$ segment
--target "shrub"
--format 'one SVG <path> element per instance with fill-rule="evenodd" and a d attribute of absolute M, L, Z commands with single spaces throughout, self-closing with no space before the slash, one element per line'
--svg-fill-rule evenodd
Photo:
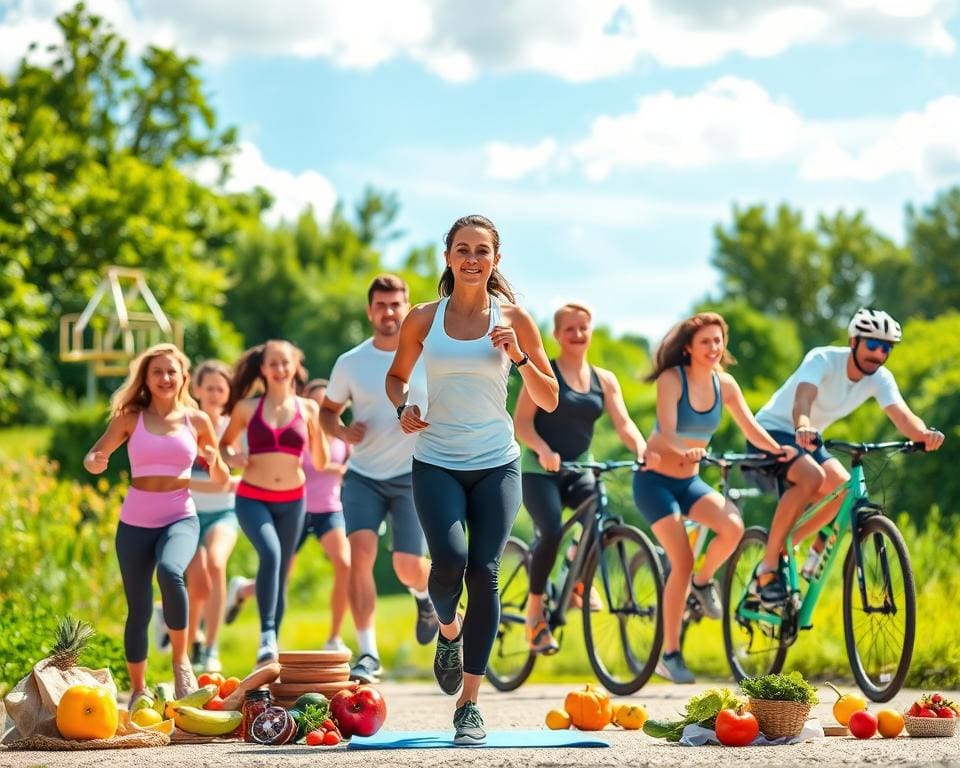
<path fill-rule="evenodd" d="M 48 453 L 49 458 L 58 464 L 61 476 L 87 482 L 91 481 L 92 477 L 83 466 L 83 458 L 107 427 L 108 422 L 106 406 L 101 404 L 78 408 L 70 412 L 66 417 L 55 424 L 51 437 Z M 100 477 L 112 484 L 124 482 L 129 475 L 129 463 L 126 450 L 124 446 L 111 456 L 109 467 Z"/>

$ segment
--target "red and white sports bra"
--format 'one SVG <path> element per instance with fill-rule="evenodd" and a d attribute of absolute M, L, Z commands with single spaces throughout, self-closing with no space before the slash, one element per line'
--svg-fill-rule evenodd
<path fill-rule="evenodd" d="M 136 425 L 127 443 L 132 478 L 152 476 L 175 477 L 179 479 L 190 479 L 191 470 L 198 453 L 197 437 L 189 421 L 189 416 L 185 414 L 183 424 L 173 433 L 166 435 L 156 435 L 145 428 L 142 410 L 138 416 Z"/>
<path fill-rule="evenodd" d="M 307 425 L 301 414 L 299 399 L 295 400 L 296 413 L 291 421 L 283 427 L 275 429 L 265 423 L 262 413 L 264 398 L 261 397 L 254 414 L 247 426 L 248 455 L 276 452 L 284 453 L 300 457 L 304 453 L 308 440 L 308 432 Z"/>

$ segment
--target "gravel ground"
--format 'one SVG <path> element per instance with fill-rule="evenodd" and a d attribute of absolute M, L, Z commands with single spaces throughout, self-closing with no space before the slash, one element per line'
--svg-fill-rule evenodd
<path fill-rule="evenodd" d="M 960 767 L 960 737 L 937 739 L 856 740 L 851 738 L 826 738 L 792 746 L 727 749 L 716 747 L 686 748 L 651 739 L 640 732 L 627 732 L 611 729 L 602 733 L 611 748 L 575 749 L 457 749 L 455 756 L 448 750 L 355 751 L 344 748 L 262 747 L 241 743 L 169 746 L 161 749 L 63 752 L 13 752 L 0 749 L 0 766 L 68 768 L 103 767 L 154 768 L 158 765 L 245 768 L 282 765 L 286 768 L 332 765 L 343 766 L 383 765 L 428 767 L 471 764 L 489 768 L 531 768 L 535 766 L 691 766 L 712 765 L 721 760 L 724 766 L 824 766 L 876 765 Z M 561 705 L 570 685 L 529 685 L 507 695 L 486 688 L 479 701 L 489 730 L 540 729 L 547 709 Z M 429 684 L 396 683 L 381 686 L 388 703 L 387 730 L 449 730 L 454 702 Z M 677 711 L 691 694 L 708 686 L 650 685 L 630 699 L 644 704 L 653 717 L 669 716 Z M 831 722 L 832 693 L 823 687 L 824 702 L 813 710 L 823 723 Z M 902 710 L 917 696 L 918 691 L 904 691 L 887 706 Z"/>

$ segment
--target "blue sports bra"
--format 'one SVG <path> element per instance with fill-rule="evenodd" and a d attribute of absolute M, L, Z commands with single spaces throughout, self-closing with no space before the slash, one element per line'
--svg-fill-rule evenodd
<path fill-rule="evenodd" d="M 717 374 L 713 373 L 712 378 L 715 398 L 712 407 L 706 411 L 698 411 L 693 408 L 690 402 L 686 374 L 683 366 L 677 366 L 682 385 L 682 393 L 677 405 L 676 434 L 683 439 L 708 442 L 720 424 L 722 411 L 722 401 L 719 378 Z M 660 431 L 655 421 L 654 429 Z"/>

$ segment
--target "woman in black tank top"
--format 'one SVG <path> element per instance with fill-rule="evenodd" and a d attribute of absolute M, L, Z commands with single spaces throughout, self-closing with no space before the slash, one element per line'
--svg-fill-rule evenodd
<path fill-rule="evenodd" d="M 576 508 L 594 491 L 593 475 L 559 471 L 561 462 L 588 459 L 596 421 L 606 411 L 623 443 L 635 455 L 642 457 L 646 449 L 644 438 L 628 414 L 618 381 L 612 372 L 590 366 L 586 359 L 592 335 L 591 311 L 580 304 L 565 304 L 554 315 L 554 335 L 561 347 L 560 355 L 551 364 L 559 384 L 559 405 L 555 411 L 547 412 L 537 408 L 525 389 L 521 389 L 514 416 L 516 436 L 525 445 L 521 463 L 523 501 L 538 530 L 539 538 L 532 555 L 530 578 L 531 593 L 528 601 L 526 626 L 528 643 L 533 651 L 545 654 L 554 653 L 558 647 L 544 618 L 543 603 L 547 580 L 552 569 L 561 543 L 562 507 Z"/>

